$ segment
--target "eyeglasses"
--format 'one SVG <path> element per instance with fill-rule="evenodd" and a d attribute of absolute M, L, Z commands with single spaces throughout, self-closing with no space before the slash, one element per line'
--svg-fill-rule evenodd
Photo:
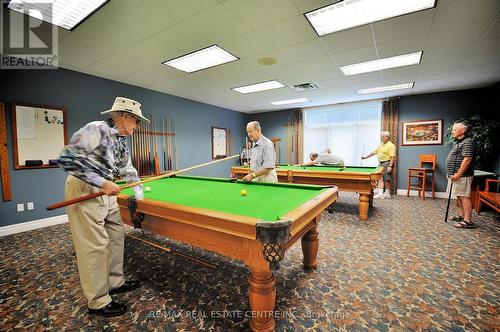
<path fill-rule="evenodd" d="M 136 125 L 139 125 L 141 121 L 142 120 L 138 119 L 134 116 L 127 113 L 123 113 L 122 117 L 123 116 L 126 116 L 130 118 L 132 118 L 136 121 Z"/>

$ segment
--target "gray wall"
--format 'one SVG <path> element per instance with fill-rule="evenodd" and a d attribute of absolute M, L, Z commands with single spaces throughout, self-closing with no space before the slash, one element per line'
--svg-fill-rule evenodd
<path fill-rule="evenodd" d="M 65 209 L 60 209 L 50 212 L 45 210 L 46 206 L 63 200 L 66 174 L 61 169 L 14 170 L 13 162 L 10 102 L 21 102 L 65 107 L 67 111 L 69 137 L 82 126 L 88 122 L 105 118 L 98 113 L 109 108 L 116 96 L 124 96 L 141 101 L 143 112 L 150 114 L 154 113 L 157 118 L 163 115 L 171 115 L 175 117 L 176 125 L 179 168 L 183 168 L 211 160 L 211 126 L 231 128 L 233 136 L 233 152 L 237 153 L 244 140 L 244 114 L 237 112 L 145 89 L 68 70 L 61 69 L 57 70 L 0 70 L 0 101 L 6 103 L 11 184 L 13 201 L 0 203 L 0 226 L 8 225 L 65 214 Z M 230 175 L 229 167 L 237 161 L 212 165 L 190 174 L 226 177 Z M 24 203 L 34 201 L 35 210 L 20 212 L 16 212 L 16 203 Z"/>
<path fill-rule="evenodd" d="M 400 103 L 399 132 L 401 138 L 401 122 L 422 119 L 444 119 L 444 130 L 453 121 L 461 117 L 470 116 L 477 113 L 481 114 L 487 118 L 498 118 L 500 106 L 500 85 L 494 87 L 438 93 L 401 97 Z M 398 178 L 398 189 L 407 189 L 407 168 L 418 166 L 418 154 L 433 153 L 438 154 L 438 167 L 436 177 L 436 191 L 446 191 L 446 181 L 444 173 L 446 157 L 450 149 L 449 145 L 417 146 L 401 146 L 401 139 L 398 145 L 398 165 L 399 169 Z M 275 112 L 251 114 L 246 116 L 246 121 L 256 120 L 262 123 L 264 136 L 285 138 L 285 130 L 283 125 L 288 118 L 290 111 Z M 483 166 L 483 170 L 493 171 L 499 173 L 500 161 L 498 156 Z M 282 140 L 281 161 L 285 160 L 284 142 Z"/>

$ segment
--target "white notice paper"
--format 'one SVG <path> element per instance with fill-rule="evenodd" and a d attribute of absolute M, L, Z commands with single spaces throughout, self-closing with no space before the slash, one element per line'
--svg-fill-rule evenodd
<path fill-rule="evenodd" d="M 20 139 L 35 139 L 35 111 L 33 107 L 16 106 L 16 110 L 17 138 Z"/>

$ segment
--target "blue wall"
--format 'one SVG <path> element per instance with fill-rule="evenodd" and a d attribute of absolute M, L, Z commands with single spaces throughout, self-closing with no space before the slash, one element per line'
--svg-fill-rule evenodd
<path fill-rule="evenodd" d="M 123 96 L 135 99 L 141 102 L 143 111 L 148 114 L 154 113 L 156 118 L 166 115 L 171 115 L 175 117 L 177 137 L 178 165 L 181 168 L 203 163 L 211 160 L 211 127 L 216 126 L 231 129 L 233 138 L 233 153 L 237 153 L 244 140 L 244 114 L 230 110 L 177 97 L 117 82 L 63 69 L 56 70 L 0 70 L 0 101 L 5 103 L 7 116 L 8 140 L 12 194 L 12 202 L 0 202 L 0 226 L 8 225 L 65 214 L 65 210 L 61 209 L 49 212 L 45 210 L 46 206 L 63 200 L 66 174 L 60 169 L 14 170 L 13 161 L 10 102 L 21 102 L 65 107 L 67 111 L 69 137 L 87 122 L 105 118 L 99 112 L 110 108 L 116 96 Z M 227 177 L 230 175 L 229 167 L 237 161 L 212 165 L 190 174 Z M 16 212 L 16 203 L 32 202 L 36 205 L 33 211 Z"/>

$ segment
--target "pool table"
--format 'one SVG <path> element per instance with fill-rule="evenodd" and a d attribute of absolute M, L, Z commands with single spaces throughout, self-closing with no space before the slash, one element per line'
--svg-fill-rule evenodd
<path fill-rule="evenodd" d="M 300 166 L 280 165 L 276 167 L 279 182 L 283 182 L 305 184 L 328 185 L 336 185 L 340 191 L 347 191 L 359 193 L 359 220 L 368 220 L 368 215 L 369 207 L 373 205 L 373 189 L 377 180 L 381 179 L 383 168 L 379 167 L 345 166 L 346 168 L 330 166 Z M 249 167 L 245 166 L 231 167 L 231 176 L 237 178 L 241 178 L 250 173 Z"/>
<path fill-rule="evenodd" d="M 182 176 L 177 176 L 150 182 L 144 185 L 151 188 L 151 192 L 145 192 L 144 200 L 135 200 L 131 189 L 123 190 L 117 197 L 118 204 L 123 221 L 127 224 L 236 259 L 240 260 L 250 268 L 249 287 L 249 303 L 253 314 L 249 325 L 254 331 L 272 331 L 276 325 L 273 314 L 276 296 L 275 279 L 272 271 L 278 269 L 287 249 L 300 239 L 303 253 L 303 265 L 305 269 L 314 269 L 317 265 L 316 257 L 319 245 L 317 227 L 323 211 L 337 199 L 337 187 L 288 184 L 249 183 L 228 179 Z M 242 188 L 248 191 L 246 195 L 241 195 Z"/>

